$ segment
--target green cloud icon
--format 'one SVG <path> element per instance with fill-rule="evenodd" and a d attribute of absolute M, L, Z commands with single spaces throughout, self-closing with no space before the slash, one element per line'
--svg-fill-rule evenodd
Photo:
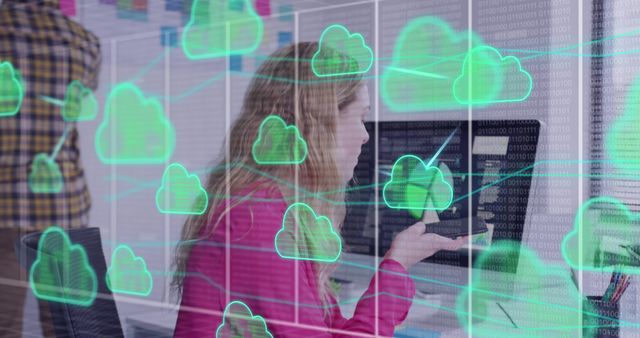
<path fill-rule="evenodd" d="M 129 246 L 124 245 L 120 245 L 112 253 L 111 265 L 108 269 L 106 275 L 106 283 L 108 287 L 112 292 L 139 296 L 149 296 L 153 288 L 153 279 L 147 268 L 146 263 L 142 257 L 137 257 Z"/>
<path fill-rule="evenodd" d="M 441 162 L 438 167 L 438 168 L 442 173 L 444 180 L 449 186 L 453 187 L 454 183 L 453 182 L 453 175 L 449 167 L 443 162 Z M 424 214 L 425 210 L 432 210 L 435 208 L 435 204 L 429 199 L 429 204 L 426 205 L 425 209 L 407 209 L 408 213 L 418 220 L 422 219 Z M 421 190 L 418 186 L 409 186 L 410 191 L 408 195 L 419 194 Z M 444 188 L 444 185 L 438 185 L 443 188 Z M 443 192 L 445 193 L 444 189 Z"/>
<path fill-rule="evenodd" d="M 453 83 L 460 73 L 463 66 L 463 62 L 471 43 L 471 48 L 484 45 L 483 41 L 475 34 L 471 34 L 471 42 L 467 32 L 457 32 L 452 29 L 447 22 L 436 17 L 428 16 L 412 20 L 401 32 L 394 47 L 393 62 L 387 67 L 382 75 L 381 85 L 382 97 L 387 106 L 396 112 L 411 112 L 454 109 L 462 109 L 466 106 L 459 103 L 453 96 Z M 474 62 L 484 62 L 481 58 L 482 54 L 478 53 L 474 58 Z M 488 93 L 497 92 L 496 88 L 491 87 L 482 89 Z M 484 72 L 491 70 L 485 67 Z"/>
<path fill-rule="evenodd" d="M 228 0 L 193 0 L 190 19 L 182 34 L 182 47 L 185 54 L 189 59 L 202 59 L 224 57 L 231 54 L 247 54 L 256 50 L 262 41 L 264 30 L 264 23 L 255 10 L 251 1 L 247 0 L 237 0 L 244 3 L 242 7 Z"/>
<path fill-rule="evenodd" d="M 531 93 L 533 82 L 531 75 L 523 69 L 519 59 L 514 56 L 503 57 L 497 49 L 489 46 L 479 46 L 468 53 L 463 64 L 462 71 L 453 83 L 453 93 L 456 100 L 462 104 L 487 104 L 501 102 L 516 102 L 525 100 Z"/>
<path fill-rule="evenodd" d="M 63 176 L 55 160 L 50 159 L 49 154 L 41 153 L 35 156 L 31 166 L 31 171 L 28 177 L 28 186 L 33 193 L 57 193 L 61 192 L 64 184 Z"/>
<path fill-rule="evenodd" d="M 306 159 L 308 150 L 306 141 L 303 139 L 298 129 L 295 125 L 287 126 L 285 122 L 281 117 L 274 115 L 269 115 L 261 124 L 259 128 L 258 136 L 252 147 L 252 154 L 256 163 L 263 165 L 277 165 L 300 164 Z"/>
<path fill-rule="evenodd" d="M 62 109 L 62 115 L 65 121 L 69 122 L 84 121 L 92 120 L 96 118 L 99 109 L 97 100 L 92 90 L 86 87 L 79 81 L 72 81 L 67 88 L 65 95 L 64 105 Z"/>
<path fill-rule="evenodd" d="M 544 265 L 534 252 L 519 243 L 510 241 L 498 241 L 481 253 L 476 262 L 472 281 L 468 287 L 463 289 L 456 301 L 456 312 L 459 323 L 475 337 L 593 337 L 600 316 L 588 302 L 583 302 L 583 297 L 570 279 L 565 268 Z M 497 274 L 493 271 L 500 267 L 511 269 L 517 268 L 518 273 L 505 273 Z M 559 284 L 552 289 L 545 287 L 550 279 Z M 523 289 L 514 294 L 512 290 L 513 285 L 518 285 Z M 497 303 L 510 314 L 510 318 L 506 317 Z M 472 302 L 469 310 L 469 297 Z M 472 320 L 469 324 L 469 315 Z"/>
<path fill-rule="evenodd" d="M 573 230 L 567 234 L 562 242 L 562 253 L 565 261 L 574 269 L 596 271 L 613 271 L 617 267 L 628 274 L 640 274 L 640 261 L 630 257 L 628 253 L 621 245 L 635 245 L 640 237 L 640 214 L 633 214 L 626 205 L 614 198 L 608 197 L 597 197 L 586 201 L 578 210 L 575 217 Z M 578 253 L 582 248 L 582 256 Z"/>
<path fill-rule="evenodd" d="M 0 63 L 0 117 L 12 116 L 17 114 L 21 107 L 24 97 L 24 89 L 21 77 L 10 62 L 4 61 Z"/>
<path fill-rule="evenodd" d="M 112 90 L 107 99 L 104 112 L 104 118 L 97 130 L 95 138 L 96 151 L 101 161 L 107 164 L 160 164 L 165 162 L 172 156 L 175 146 L 175 130 L 169 119 L 164 114 L 163 107 L 157 99 L 145 99 L 141 90 L 132 83 L 121 83 Z"/>
<path fill-rule="evenodd" d="M 208 206 L 208 195 L 206 191 L 202 186 L 200 180 L 197 175 L 190 175 L 184 166 L 178 163 L 174 163 L 167 167 L 163 175 L 162 184 L 156 193 L 156 206 L 161 213 L 182 214 L 203 214 Z"/>
<path fill-rule="evenodd" d="M 450 183 L 446 181 L 442 172 L 438 167 L 427 167 L 425 163 L 419 157 L 412 155 L 404 155 L 397 159 L 393 166 L 390 179 L 384 186 L 383 191 L 383 199 L 386 205 L 390 208 L 398 209 L 421 210 L 445 210 L 451 205 L 453 198 L 453 189 Z"/>
<path fill-rule="evenodd" d="M 337 76 L 353 74 L 365 73 L 369 71 L 373 64 L 373 51 L 366 43 L 363 36 L 359 33 L 351 34 L 347 28 L 341 25 L 335 24 L 326 28 L 321 35 L 319 42 L 319 49 L 314 55 L 311 62 L 312 70 L 316 76 L 320 77 Z"/>
<path fill-rule="evenodd" d="M 264 318 L 260 316 L 254 316 L 247 305 L 240 301 L 232 301 L 227 305 L 223 314 L 223 321 L 216 331 L 216 338 L 236 338 L 240 337 L 247 338 L 273 338 L 272 334 L 268 331 Z"/>
<path fill-rule="evenodd" d="M 625 103 L 625 109 L 622 116 L 615 121 L 607 133 L 605 145 L 610 157 L 613 161 L 613 165 L 619 170 L 625 174 L 637 177 L 640 173 L 640 77 L 638 77 L 628 92 Z"/>
<path fill-rule="evenodd" d="M 31 287 L 36 297 L 48 301 L 59 302 L 82 306 L 90 306 L 96 298 L 97 290 L 97 280 L 96 273 L 90 265 L 84 248 L 77 244 L 72 244 L 66 233 L 60 228 L 55 226 L 47 229 L 39 238 L 37 257 L 30 269 L 29 278 Z"/>
<path fill-rule="evenodd" d="M 340 236 L 336 233 L 331 221 L 325 216 L 318 216 L 310 206 L 304 203 L 294 203 L 287 208 L 283 217 L 282 227 L 275 236 L 275 247 L 278 254 L 283 258 L 287 259 L 306 260 L 328 262 L 335 262 L 339 258 L 342 248 L 342 244 Z"/>

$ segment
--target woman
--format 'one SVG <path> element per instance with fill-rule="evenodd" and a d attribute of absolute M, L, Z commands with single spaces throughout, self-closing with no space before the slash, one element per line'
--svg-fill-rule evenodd
<path fill-rule="evenodd" d="M 300 43 L 279 50 L 261 65 L 246 94 L 241 113 L 230 132 L 230 157 L 221 161 L 230 165 L 210 173 L 206 188 L 212 200 L 206 213 L 189 219 L 183 228 L 182 243 L 177 252 L 177 271 L 174 284 L 182 297 L 175 337 L 211 337 L 223 321 L 221 315 L 231 301 L 243 301 L 254 315 L 265 317 L 268 331 L 275 337 L 339 337 L 368 336 L 376 333 L 383 336 L 393 336 L 394 327 L 404 321 L 415 292 L 414 284 L 407 272 L 409 267 L 440 250 L 458 250 L 465 242 L 464 238 L 452 240 L 433 234 L 425 234 L 425 224 L 417 223 L 397 235 L 377 271 L 379 296 L 375 296 L 375 276 L 357 306 L 353 318 L 345 319 L 341 314 L 331 290 L 329 277 L 337 266 L 328 262 L 282 258 L 274 247 L 274 239 L 283 226 L 283 217 L 288 206 L 296 202 L 306 202 L 317 215 L 327 216 L 338 234 L 345 214 L 343 189 L 351 179 L 362 145 L 369 140 L 363 122 L 370 109 L 368 89 L 359 75 L 351 75 L 319 78 L 313 73 L 310 61 L 318 49 L 318 43 Z M 284 165 L 260 165 L 252 155 L 252 148 L 262 122 L 270 115 L 278 115 L 289 125 L 295 124 L 308 146 L 307 158 L 300 164 Z M 357 66 L 349 57 L 324 48 L 319 57 L 342 61 L 328 64 L 337 73 L 345 74 Z M 306 227 L 298 227 L 300 238 L 313 238 Z M 339 250 L 334 243 L 324 243 L 326 251 Z M 375 307 L 376 297 L 380 304 L 377 317 Z M 302 239 L 298 246 L 310 244 Z M 230 196 L 226 200 L 215 196 Z"/>

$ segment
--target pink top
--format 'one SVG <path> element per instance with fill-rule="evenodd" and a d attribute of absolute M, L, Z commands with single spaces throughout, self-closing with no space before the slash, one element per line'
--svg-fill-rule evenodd
<path fill-rule="evenodd" d="M 221 315 L 227 303 L 225 289 L 230 291 L 229 301 L 239 300 L 245 303 L 255 316 L 265 317 L 268 330 L 275 337 L 355 337 L 375 334 L 375 275 L 358 303 L 353 317 L 349 319 L 343 317 L 336 302 L 333 298 L 330 314 L 325 320 L 317 286 L 315 270 L 311 261 L 284 259 L 279 256 L 274 247 L 274 239 L 282 224 L 282 219 L 287 206 L 280 193 L 258 190 L 252 199 L 234 207 L 230 214 L 230 226 L 231 245 L 229 256 L 229 281 L 225 280 L 226 262 L 225 238 L 226 224 L 224 216 L 213 234 L 206 240 L 194 245 L 189 258 L 184 285 L 182 300 L 174 337 L 214 337 L 217 328 L 222 322 Z M 402 265 L 393 260 L 386 259 L 381 262 L 377 274 L 379 281 L 379 302 L 378 333 L 382 336 L 393 336 L 394 327 L 405 319 L 415 292 L 414 283 Z M 298 295 L 296 296 L 296 263 L 298 267 Z M 296 308 L 294 304 L 298 304 L 298 324 L 294 324 Z"/>

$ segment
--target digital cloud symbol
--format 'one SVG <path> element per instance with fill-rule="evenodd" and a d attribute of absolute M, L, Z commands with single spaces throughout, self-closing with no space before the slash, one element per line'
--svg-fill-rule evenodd
<path fill-rule="evenodd" d="M 593 337 L 596 329 L 602 317 L 583 297 L 571 280 L 565 268 L 547 265 L 532 251 L 518 242 L 510 241 L 499 241 L 493 243 L 489 248 L 481 252 L 474 265 L 473 279 L 468 287 L 463 288 L 456 301 L 456 315 L 461 326 L 476 337 L 579 337 Z M 554 288 L 545 287 L 551 279 L 554 283 Z M 514 285 L 522 287 L 515 295 L 513 289 Z M 517 273 L 495 273 L 495 271 L 517 271 Z"/>
<path fill-rule="evenodd" d="M 294 203 L 287 208 L 283 217 L 282 227 L 275 236 L 275 247 L 277 252 L 281 257 L 286 259 L 303 260 L 326 262 L 335 262 L 339 258 L 342 248 L 342 242 L 340 237 L 336 232 L 329 218 L 325 216 L 318 216 L 310 206 L 304 203 Z"/>
<path fill-rule="evenodd" d="M 605 146 L 614 167 L 622 173 L 636 178 L 640 173 L 640 75 L 630 88 L 625 101 L 625 108 L 623 114 L 615 121 L 607 132 Z"/>
<path fill-rule="evenodd" d="M 503 57 L 497 49 L 489 46 L 481 46 L 475 48 L 468 53 L 463 64 L 462 71 L 453 83 L 453 95 L 460 104 L 486 104 L 504 102 L 516 102 L 523 101 L 530 96 L 533 85 L 533 80 L 530 74 L 523 68 L 519 59 L 514 56 Z"/>
<path fill-rule="evenodd" d="M 456 32 L 447 22 L 432 16 L 415 18 L 405 26 L 397 38 L 391 63 L 383 72 L 381 82 L 381 94 L 386 105 L 394 112 L 420 112 L 436 110 L 464 109 L 465 105 L 461 104 L 453 95 L 453 84 L 463 68 L 463 62 L 470 48 L 486 45 L 477 35 L 466 32 Z M 498 90 L 493 83 L 489 88 L 483 88 L 482 92 L 498 94 Z M 483 52 L 474 54 L 474 63 L 483 63 Z M 499 70 L 488 67 L 483 69 L 482 74 L 490 73 Z M 491 61 L 491 55 L 486 55 L 487 61 Z"/>
<path fill-rule="evenodd" d="M 383 199 L 385 203 L 389 208 L 398 209 L 421 210 L 434 210 L 441 211 L 449 208 L 453 200 L 453 189 L 450 183 L 446 181 L 440 168 L 431 166 L 429 168 L 419 157 L 412 155 L 404 155 L 397 159 L 393 166 L 389 181 L 384 185 L 383 192 Z"/>
<path fill-rule="evenodd" d="M 97 130 L 95 138 L 95 145 L 98 156 L 103 163 L 108 164 L 163 164 L 172 156 L 175 146 L 175 130 L 169 119 L 165 116 L 163 107 L 157 99 L 152 98 L 146 99 L 140 89 L 132 83 L 121 83 L 112 90 L 106 101 L 103 120 Z"/>
<path fill-rule="evenodd" d="M 156 191 L 156 206 L 161 213 L 180 214 L 193 214 L 200 215 L 204 213 L 208 205 L 208 194 L 201 184 L 201 182 L 197 175 L 190 174 L 185 167 L 177 163 L 173 163 L 165 169 L 163 176 L 161 187 Z"/>
<path fill-rule="evenodd" d="M 193 0 L 190 19 L 182 33 L 182 48 L 186 56 L 190 59 L 203 59 L 224 57 L 228 55 L 238 55 L 251 53 L 258 48 L 263 38 L 264 30 L 264 23 L 253 7 L 252 1 L 244 0 L 231 1 L 227 0 Z M 242 2 L 243 6 L 233 3 Z"/>
<path fill-rule="evenodd" d="M 278 165 L 301 164 L 306 159 L 308 151 L 307 143 L 303 138 L 295 125 L 287 126 L 285 121 L 280 117 L 276 115 L 269 115 L 261 124 L 259 128 L 258 135 L 252 146 L 252 154 L 254 159 L 257 164 L 266 165 Z"/>
<path fill-rule="evenodd" d="M 637 245 L 640 234 L 640 214 L 633 214 L 629 208 L 617 199 L 605 196 L 593 198 L 585 202 L 578 210 L 575 217 L 572 231 L 565 236 L 562 242 L 562 255 L 568 265 L 577 270 L 608 272 L 616 270 L 620 270 L 628 274 L 640 274 L 640 261 L 631 256 L 625 247 L 627 245 Z"/>
<path fill-rule="evenodd" d="M 341 25 L 335 24 L 326 28 L 321 35 L 319 42 L 319 47 L 313 57 L 311 62 L 312 70 L 316 76 L 320 77 L 337 76 L 366 73 L 372 68 L 374 55 L 372 49 L 367 45 L 363 36 L 359 33 L 350 33 L 348 29 Z"/>
<path fill-rule="evenodd" d="M 97 292 L 97 280 L 96 273 L 90 265 L 85 249 L 80 244 L 72 244 L 66 233 L 61 228 L 54 226 L 47 229 L 41 236 L 38 244 L 37 257 L 30 269 L 29 276 L 30 285 L 37 298 L 49 301 L 66 303 L 81 306 L 90 306 L 94 302 Z"/>
<path fill-rule="evenodd" d="M 232 301 L 227 305 L 223 314 L 223 321 L 216 331 L 216 338 L 235 338 L 239 337 L 246 338 L 273 338 L 272 334 L 268 331 L 266 323 L 263 317 L 256 315 L 254 316 L 248 306 L 244 303 L 240 301 Z"/>
<path fill-rule="evenodd" d="M 19 112 L 24 98 L 24 88 L 22 80 L 19 74 L 11 63 L 7 61 L 2 61 L 0 64 L 0 117 L 14 116 Z"/>
<path fill-rule="evenodd" d="M 67 88 L 65 95 L 64 105 L 62 108 L 62 115 L 64 120 L 68 122 L 87 121 L 95 119 L 97 116 L 99 108 L 98 102 L 92 90 L 86 87 L 79 81 L 72 81 Z"/>
<path fill-rule="evenodd" d="M 50 159 L 49 154 L 41 153 L 35 156 L 31 166 L 31 170 L 28 177 L 28 185 L 31 192 L 36 193 L 58 193 L 62 191 L 64 184 L 63 177 L 59 167 L 55 161 L 55 160 Z"/>
<path fill-rule="evenodd" d="M 105 277 L 107 286 L 112 292 L 138 296 L 149 296 L 153 288 L 153 278 L 147 268 L 146 263 L 142 257 L 136 256 L 131 248 L 126 245 L 120 245 L 112 252 L 111 265 L 108 269 Z"/>

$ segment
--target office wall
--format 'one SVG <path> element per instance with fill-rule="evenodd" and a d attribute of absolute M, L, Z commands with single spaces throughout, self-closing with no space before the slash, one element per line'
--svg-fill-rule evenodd
<path fill-rule="evenodd" d="M 260 55 L 267 55 L 278 47 L 278 32 L 293 33 L 293 23 L 289 15 L 264 19 L 267 30 L 262 46 L 253 56 L 243 58 L 241 70 L 228 74 L 224 71 L 229 68 L 224 59 L 196 61 L 187 60 L 180 48 L 161 47 L 161 26 L 174 26 L 181 32 L 183 24 L 180 12 L 165 12 L 164 1 L 149 1 L 148 20 L 142 22 L 118 18 L 116 6 L 98 4 L 94 1 L 86 1 L 80 8 L 79 21 L 102 38 L 103 63 L 97 97 L 102 104 L 115 84 L 127 81 L 137 84 L 146 95 L 160 100 L 176 131 L 176 146 L 174 154 L 167 164 L 178 162 L 205 181 L 207 171 L 214 167 L 223 150 L 223 141 L 227 126 L 238 113 L 252 71 L 260 61 Z M 129 244 L 139 256 L 144 257 L 154 278 L 154 288 L 152 294 L 144 299 L 142 304 L 134 297 L 116 295 L 122 323 L 129 316 L 148 312 L 162 303 L 170 306 L 175 303 L 171 298 L 168 286 L 175 244 L 179 239 L 185 216 L 161 214 L 155 206 L 155 193 L 160 184 L 165 165 L 131 166 L 107 166 L 99 160 L 94 149 L 94 134 L 101 120 L 79 124 L 84 163 L 93 199 L 91 223 L 101 228 L 105 244 L 105 254 L 109 262 L 111 253 L 118 244 Z M 280 5 L 274 2 L 273 11 L 277 11 Z M 144 303 L 145 300 L 158 303 Z M 228 101 L 229 109 L 225 108 Z"/>
<path fill-rule="evenodd" d="M 572 226 L 575 211 L 585 196 L 583 181 L 577 174 L 583 169 L 577 161 L 584 156 L 580 135 L 588 110 L 582 103 L 587 102 L 588 90 L 580 81 L 581 64 L 577 49 L 561 49 L 589 38 L 588 19 L 581 29 L 578 2 L 570 0 L 474 0 L 470 15 L 467 1 L 386 0 L 379 2 L 378 12 L 373 2 L 344 7 L 339 2 L 305 1 L 289 1 L 299 13 L 291 20 L 275 16 L 265 19 L 267 36 L 257 55 L 267 55 L 277 48 L 279 32 L 290 33 L 299 40 L 316 40 L 327 25 L 337 22 L 363 34 L 367 42 L 379 51 L 380 61 L 372 70 L 368 82 L 374 104 L 369 119 L 389 120 L 510 119 L 539 119 L 543 125 L 535 174 L 529 207 L 524 243 L 548 262 L 562 263 L 559 243 Z M 260 58 L 253 56 L 243 57 L 243 69 L 226 74 L 225 60 L 188 61 L 179 48 L 163 48 L 160 44 L 160 26 L 182 26 L 180 14 L 164 11 L 164 1 L 149 1 L 148 22 L 139 22 L 118 18 L 114 7 L 87 0 L 80 3 L 79 20 L 102 38 L 103 62 L 98 99 L 103 104 L 110 88 L 121 81 L 132 81 L 141 87 L 147 95 L 160 98 L 176 130 L 177 139 L 175 153 L 169 162 L 178 162 L 204 179 L 205 170 L 211 167 L 221 151 L 226 128 L 240 108 L 244 90 Z M 425 15 L 434 15 L 447 21 L 456 31 L 473 30 L 490 45 L 518 56 L 535 81 L 531 97 L 523 102 L 497 104 L 482 108 L 398 114 L 390 110 L 375 91 L 378 85 L 375 74 L 380 74 L 390 63 L 396 38 L 409 19 Z M 148 300 L 169 303 L 167 284 L 173 247 L 185 217 L 160 214 L 156 209 L 154 197 L 164 169 L 163 165 L 143 166 L 111 166 L 101 163 L 95 154 L 93 137 L 99 121 L 79 123 L 84 162 L 93 199 L 91 222 L 102 229 L 107 257 L 119 243 L 128 243 L 145 258 L 157 284 Z M 142 310 L 128 297 L 119 297 L 118 305 L 122 318 Z M 279 6 L 288 2 L 275 1 L 274 14 Z"/>
<path fill-rule="evenodd" d="M 592 167 L 591 196 L 606 196 L 618 199 L 633 212 L 640 212 L 640 197 L 638 190 L 640 183 L 635 175 L 619 170 L 614 158 L 605 144 L 607 135 L 611 132 L 613 126 L 625 113 L 629 114 L 628 105 L 634 86 L 640 75 L 639 70 L 640 60 L 635 52 L 640 41 L 637 33 L 637 19 L 640 12 L 636 2 L 625 0 L 604 1 L 600 12 L 603 20 L 603 40 L 601 44 L 603 56 L 595 61 L 601 68 L 601 77 L 593 82 L 602 87 L 602 96 L 593 102 L 599 105 L 599 110 L 594 109 L 589 131 L 591 142 L 588 149 L 590 158 L 598 161 Z M 632 283 L 622 299 L 622 320 L 637 321 L 639 296 L 637 283 Z M 586 281 L 590 289 L 604 289 L 609 281 L 601 275 L 607 275 L 598 272 L 587 274 Z M 630 130 L 620 135 L 624 139 L 633 142 L 635 132 Z M 629 146 L 630 152 L 637 148 Z M 638 125 L 633 122 L 629 125 Z"/>

